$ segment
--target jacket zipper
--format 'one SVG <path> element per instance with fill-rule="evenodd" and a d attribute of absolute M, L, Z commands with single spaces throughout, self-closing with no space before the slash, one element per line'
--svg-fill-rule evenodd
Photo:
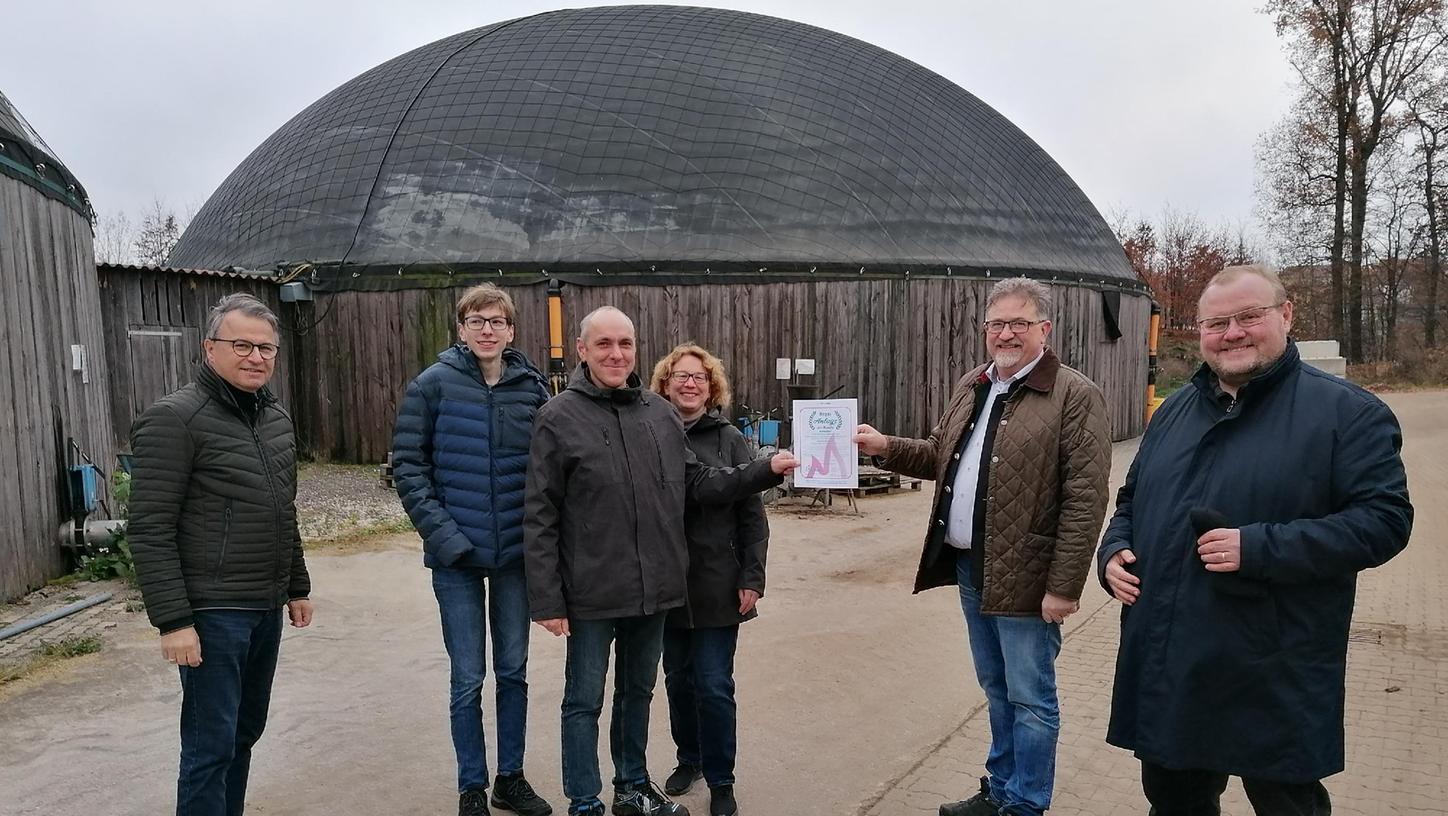
<path fill-rule="evenodd" d="M 274 588 L 280 583 L 281 571 L 281 560 L 283 552 L 281 530 L 281 510 L 276 491 L 271 468 L 261 441 L 257 426 L 261 418 L 260 407 L 257 416 L 251 425 L 251 433 L 262 464 L 274 510 L 274 547 L 276 556 L 273 561 L 273 575 L 272 584 Z"/>
<path fill-rule="evenodd" d="M 495 450 L 500 441 L 497 404 L 491 388 L 484 382 L 484 404 L 488 413 L 491 438 L 488 445 L 489 475 L 490 492 L 489 497 L 490 502 L 495 502 L 497 496 Z M 493 506 L 490 515 L 492 520 L 493 534 L 494 566 L 500 568 L 502 564 L 497 506 Z"/>
<path fill-rule="evenodd" d="M 224 504 L 224 520 L 223 537 L 214 572 L 214 580 L 219 583 L 222 578 L 224 564 L 229 542 L 230 527 L 233 505 L 229 498 Z"/>
<path fill-rule="evenodd" d="M 663 457 L 660 445 L 652 424 L 645 424 L 648 430 L 655 450 L 658 467 L 658 478 L 660 487 L 666 486 Z"/>

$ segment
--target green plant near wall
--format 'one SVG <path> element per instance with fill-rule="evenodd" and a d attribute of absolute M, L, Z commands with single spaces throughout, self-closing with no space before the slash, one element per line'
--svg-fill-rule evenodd
<path fill-rule="evenodd" d="M 87 552 L 80 558 L 78 571 L 86 580 L 95 581 L 118 577 L 133 585 L 136 583 L 134 562 L 124 527 L 117 527 L 113 532 L 110 540 L 105 543 L 89 547 Z M 112 495 L 120 509 L 120 518 L 128 519 L 128 504 L 131 487 L 131 474 L 118 469 L 112 476 Z"/>

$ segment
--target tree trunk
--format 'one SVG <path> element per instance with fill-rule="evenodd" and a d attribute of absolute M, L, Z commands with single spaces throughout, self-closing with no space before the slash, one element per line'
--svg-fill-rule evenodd
<path fill-rule="evenodd" d="M 1348 197 L 1348 141 L 1350 124 L 1356 113 L 1356 97 L 1348 63 L 1346 32 L 1350 14 L 1348 0 L 1337 0 L 1328 30 L 1332 33 L 1330 44 L 1332 50 L 1333 86 L 1333 105 L 1335 118 L 1336 157 L 1334 175 L 1334 220 L 1330 256 L 1332 321 L 1333 337 L 1343 343 L 1347 338 L 1344 275 L 1346 232 L 1345 214 Z"/>
<path fill-rule="evenodd" d="M 1345 321 L 1344 251 L 1346 240 L 1345 213 L 1348 196 L 1348 117 L 1346 104 L 1339 99 L 1337 105 L 1336 161 L 1334 181 L 1334 215 L 1330 258 L 1331 280 L 1331 325 L 1334 339 L 1344 342 L 1347 336 Z"/>
<path fill-rule="evenodd" d="M 1367 158 L 1365 154 L 1355 152 L 1353 159 L 1350 199 L 1351 215 L 1349 235 L 1348 294 L 1347 356 L 1350 362 L 1359 363 L 1364 362 L 1363 345 L 1363 287 L 1362 272 L 1364 232 L 1367 198 Z"/>
<path fill-rule="evenodd" d="M 1441 246 L 1439 220 L 1440 216 L 1436 200 L 1434 164 L 1436 160 L 1437 146 L 1435 133 L 1432 141 L 1424 140 L 1424 150 L 1426 165 L 1425 201 L 1429 239 L 1426 304 L 1424 328 L 1424 340 L 1427 348 L 1435 348 L 1438 304 L 1438 286 L 1441 275 Z"/>

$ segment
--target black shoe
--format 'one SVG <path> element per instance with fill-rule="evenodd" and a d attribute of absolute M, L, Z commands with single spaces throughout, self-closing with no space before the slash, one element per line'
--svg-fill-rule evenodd
<path fill-rule="evenodd" d="M 641 784 L 622 788 L 616 788 L 612 810 L 613 816 L 690 816 L 687 808 L 670 800 L 651 780 Z"/>
<path fill-rule="evenodd" d="M 983 776 L 980 781 L 981 788 L 979 793 L 963 801 L 952 803 L 942 804 L 939 808 L 939 816 L 996 816 L 1000 813 L 999 806 L 990 798 L 988 778 Z"/>
<path fill-rule="evenodd" d="M 487 797 L 487 792 L 485 788 L 471 788 L 461 792 L 459 799 L 458 816 L 491 816 L 488 806 Z"/>
<path fill-rule="evenodd" d="M 710 816 L 737 816 L 737 807 L 733 792 L 733 784 L 727 784 L 710 787 Z"/>
<path fill-rule="evenodd" d="M 550 816 L 552 809 L 550 805 L 538 795 L 521 773 L 514 775 L 498 775 L 495 780 L 490 804 L 499 809 L 514 812 L 523 816 Z"/>
<path fill-rule="evenodd" d="M 669 796 L 677 796 L 686 793 L 695 781 L 702 777 L 702 769 L 698 766 L 685 763 L 680 763 L 665 781 L 664 790 Z"/>

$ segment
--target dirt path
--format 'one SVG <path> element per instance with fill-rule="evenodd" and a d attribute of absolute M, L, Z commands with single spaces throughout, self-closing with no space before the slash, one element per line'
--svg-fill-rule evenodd
<path fill-rule="evenodd" d="M 888 794 L 905 796 L 901 781 L 917 781 L 983 700 L 973 680 L 958 602 L 948 589 L 912 596 L 909 589 L 930 494 L 928 490 L 862 500 L 858 517 L 839 505 L 829 512 L 773 511 L 769 589 L 758 619 L 743 629 L 737 667 L 741 723 L 738 795 L 742 811 L 753 816 L 856 814 Z M 375 814 L 450 813 L 455 807 L 453 762 L 446 719 L 447 669 L 431 588 L 413 536 L 403 534 L 375 551 L 311 556 L 318 620 L 309 631 L 286 631 L 270 723 L 253 767 L 249 812 L 264 814 Z M 106 652 L 77 660 L 64 675 L 17 689 L 0 706 L 0 810 L 7 814 L 158 814 L 173 807 L 179 691 L 174 669 L 159 661 L 154 636 L 139 615 L 112 632 Z M 1448 411 L 1448 393 L 1390 397 L 1405 424 L 1414 462 L 1413 496 L 1422 513 L 1416 549 L 1448 527 L 1442 418 Z M 535 628 L 531 657 L 531 715 L 527 771 L 542 794 L 562 813 L 558 742 L 564 644 Z M 1407 593 L 1366 604 L 1375 620 L 1443 614 L 1442 556 L 1432 555 L 1433 573 Z M 661 778 L 673 765 L 661 681 L 652 725 L 650 770 Z M 960 791 L 911 790 L 924 812 Z M 1134 442 L 1115 448 L 1116 483 L 1134 452 Z M 683 797 L 693 813 L 707 812 L 707 793 Z M 1091 584 L 1082 608 L 1100 606 L 1105 597 Z M 1108 752 L 1098 737 L 1073 750 Z M 1420 427 L 1436 453 L 1413 447 Z M 610 772 L 605 744 L 601 768 Z"/>

